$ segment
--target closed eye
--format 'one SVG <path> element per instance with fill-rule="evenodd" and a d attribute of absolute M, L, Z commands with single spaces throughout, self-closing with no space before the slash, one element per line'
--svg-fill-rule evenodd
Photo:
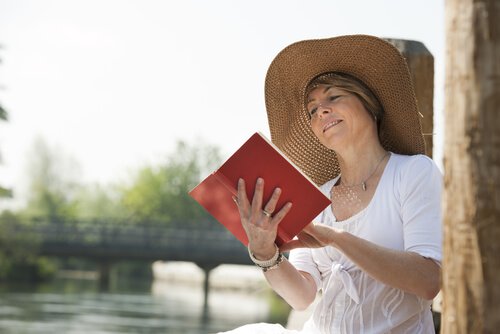
<path fill-rule="evenodd" d="M 327 97 L 328 104 L 333 102 L 337 99 L 343 96 L 341 95 L 334 95 Z M 310 117 L 311 117 L 317 112 L 318 108 L 317 106 L 316 106 L 309 110 L 308 111 Z M 320 103 L 319 105 L 321 105 Z"/>
<path fill-rule="evenodd" d="M 313 108 L 308 111 L 309 112 L 309 116 L 311 117 L 317 112 L 318 108 L 316 107 Z"/>
<path fill-rule="evenodd" d="M 328 101 L 331 102 L 335 101 L 337 98 L 341 97 L 341 95 L 333 95 L 328 97 Z"/>

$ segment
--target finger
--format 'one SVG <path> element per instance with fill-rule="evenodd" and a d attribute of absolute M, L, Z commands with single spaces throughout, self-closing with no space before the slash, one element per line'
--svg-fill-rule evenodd
<path fill-rule="evenodd" d="M 248 203 L 248 199 L 246 193 L 246 189 L 245 182 L 241 177 L 238 181 L 238 187 L 237 191 L 238 195 L 236 199 L 237 199 L 237 203 L 240 208 L 247 205 Z"/>
<path fill-rule="evenodd" d="M 270 199 L 269 200 L 266 204 L 264 208 L 264 210 L 272 214 L 275 210 L 277 202 L 281 194 L 281 189 L 279 188 L 275 188 Z"/>
<path fill-rule="evenodd" d="M 256 182 L 255 189 L 252 200 L 252 216 L 255 217 L 261 217 L 262 215 L 262 201 L 264 185 L 264 181 L 263 179 L 259 177 Z"/>
<path fill-rule="evenodd" d="M 283 219 L 286 215 L 291 209 L 292 208 L 292 204 L 291 202 L 287 202 L 276 214 L 272 217 L 271 224 L 278 225 Z"/>

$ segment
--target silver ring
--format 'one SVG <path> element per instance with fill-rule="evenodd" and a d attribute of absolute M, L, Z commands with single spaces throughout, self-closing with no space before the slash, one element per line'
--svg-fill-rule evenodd
<path fill-rule="evenodd" d="M 262 213 L 269 218 L 271 218 L 271 215 L 273 215 L 269 212 L 263 209 L 262 208 Z"/>

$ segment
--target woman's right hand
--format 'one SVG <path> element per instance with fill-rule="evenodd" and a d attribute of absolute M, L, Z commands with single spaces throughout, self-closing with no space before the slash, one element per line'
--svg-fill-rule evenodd
<path fill-rule="evenodd" d="M 254 193 L 251 204 L 247 196 L 244 180 L 240 178 L 238 182 L 238 196 L 235 200 L 239 210 L 241 222 L 249 240 L 249 249 L 257 259 L 262 260 L 270 259 L 276 253 L 275 242 L 277 234 L 277 229 L 279 224 L 291 208 L 292 204 L 288 201 L 278 212 L 274 213 L 281 192 L 281 188 L 276 188 L 268 202 L 263 206 L 263 199 L 264 181 L 261 177 L 257 179 Z"/>

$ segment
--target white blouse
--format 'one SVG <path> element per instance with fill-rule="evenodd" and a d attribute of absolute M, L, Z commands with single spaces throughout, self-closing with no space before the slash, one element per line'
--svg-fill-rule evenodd
<path fill-rule="evenodd" d="M 333 247 L 325 247 L 317 249 L 297 249 L 290 252 L 290 262 L 299 270 L 307 272 L 312 275 L 322 296 L 312 316 L 304 325 L 303 333 L 435 333 L 430 306 L 431 301 L 386 285 L 372 278 L 361 270 L 344 255 Z M 441 201 L 442 175 L 433 161 L 424 155 L 406 156 L 392 153 L 380 180 L 372 199 L 366 208 L 347 220 L 337 221 L 330 207 L 324 210 L 314 221 L 340 229 L 384 247 L 397 250 L 412 251 L 440 263 L 442 258 L 441 239 Z M 337 182 L 337 177 L 320 187 L 323 192 L 328 195 L 333 185 Z"/>

